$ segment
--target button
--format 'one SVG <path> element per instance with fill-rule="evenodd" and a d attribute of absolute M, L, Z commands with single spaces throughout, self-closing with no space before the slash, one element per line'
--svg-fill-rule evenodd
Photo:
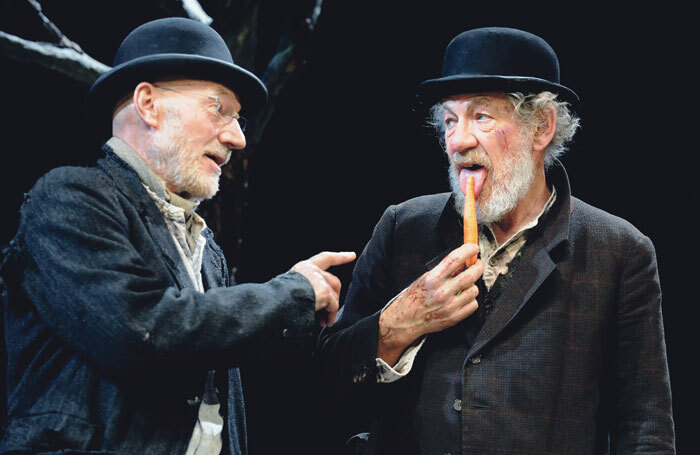
<path fill-rule="evenodd" d="M 497 264 L 497 259 L 495 257 L 491 257 L 489 260 L 489 265 L 494 266 Z"/>
<path fill-rule="evenodd" d="M 454 410 L 460 412 L 462 409 L 462 403 L 461 399 L 455 399 L 453 405 Z"/>
<path fill-rule="evenodd" d="M 481 355 L 476 355 L 469 359 L 470 363 L 475 364 L 479 364 L 481 361 L 482 360 Z"/>
<path fill-rule="evenodd" d="M 282 330 L 282 337 L 284 338 L 288 338 L 289 336 L 289 329 L 286 328 Z"/>
<path fill-rule="evenodd" d="M 192 399 L 188 399 L 187 402 L 190 406 L 194 406 L 198 405 L 201 401 L 201 398 L 197 396 L 196 396 Z"/>

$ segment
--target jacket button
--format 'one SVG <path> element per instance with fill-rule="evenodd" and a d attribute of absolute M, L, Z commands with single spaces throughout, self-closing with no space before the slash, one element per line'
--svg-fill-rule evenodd
<path fill-rule="evenodd" d="M 470 363 L 475 364 L 479 364 L 481 361 L 482 360 L 481 355 L 476 355 L 469 359 Z"/>
<path fill-rule="evenodd" d="M 282 330 L 282 337 L 284 338 L 288 338 L 289 336 L 289 329 L 286 328 Z"/>
<path fill-rule="evenodd" d="M 454 410 L 460 412 L 462 409 L 462 400 L 460 399 L 455 399 L 453 405 Z"/>

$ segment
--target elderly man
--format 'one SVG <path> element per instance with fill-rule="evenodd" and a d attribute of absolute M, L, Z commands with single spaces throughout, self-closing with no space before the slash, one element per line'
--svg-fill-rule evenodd
<path fill-rule="evenodd" d="M 88 110 L 97 123 L 112 120 L 113 137 L 104 146 L 105 155 L 94 168 L 59 168 L 42 177 L 25 197 L 18 233 L 3 254 L 5 336 L 8 362 L 6 367 L 7 417 L 0 444 L 1 453 L 246 454 L 244 408 L 238 365 L 268 356 L 278 349 L 312 340 L 317 318 L 324 325 L 333 323 L 338 306 L 339 280 L 324 269 L 354 260 L 354 253 L 322 253 L 263 284 L 231 285 L 224 256 L 195 210 L 197 203 L 217 193 L 219 176 L 232 151 L 246 146 L 240 112 L 253 113 L 266 103 L 265 85 L 253 74 L 234 64 L 224 40 L 210 27 L 189 19 L 173 18 L 150 22 L 134 30 L 120 45 L 113 69 L 98 79 L 88 94 Z"/>
<path fill-rule="evenodd" d="M 341 412 L 352 416 L 353 429 L 368 431 L 357 438 L 356 453 L 391 454 L 513 454 L 674 453 L 674 431 L 661 311 L 661 294 L 652 242 L 629 223 L 572 197 L 566 171 L 557 159 L 579 125 L 576 93 L 560 84 L 558 59 L 546 41 L 529 33 L 504 27 L 466 31 L 452 40 L 445 53 L 442 77 L 422 82 L 418 97 L 428 106 L 450 162 L 451 193 L 422 196 L 387 208 L 358 262 L 336 326 L 324 329 L 319 341 L 320 361 L 345 396 L 353 398 Z M 479 244 L 463 244 L 462 210 L 468 177 L 473 177 L 479 224 Z M 478 253 L 480 259 L 467 268 L 465 261 Z"/>

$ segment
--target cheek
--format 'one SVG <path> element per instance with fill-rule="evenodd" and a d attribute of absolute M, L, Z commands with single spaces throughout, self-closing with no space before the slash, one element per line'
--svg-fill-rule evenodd
<path fill-rule="evenodd" d="M 508 134 L 505 130 L 504 128 L 499 128 L 495 131 L 496 135 L 496 138 L 500 149 L 504 152 L 508 152 L 510 147 L 509 145 Z"/>

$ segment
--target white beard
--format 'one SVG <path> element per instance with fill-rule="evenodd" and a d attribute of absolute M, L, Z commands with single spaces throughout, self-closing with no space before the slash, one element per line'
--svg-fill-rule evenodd
<path fill-rule="evenodd" d="M 479 199 L 476 205 L 477 220 L 481 224 L 491 223 L 501 221 L 505 215 L 515 208 L 528 191 L 534 179 L 535 171 L 535 164 L 531 157 L 529 144 L 525 142 L 504 160 L 502 169 L 497 173 L 491 165 L 488 177 L 491 181 L 491 192 L 487 200 Z M 448 169 L 450 186 L 453 194 L 455 209 L 463 217 L 464 196 L 459 185 L 459 173 L 451 163 Z"/>
<path fill-rule="evenodd" d="M 175 194 L 185 195 L 187 198 L 199 201 L 212 198 L 219 190 L 219 175 L 202 172 L 200 168 L 203 153 L 193 149 L 183 131 L 181 118 L 177 110 L 173 108 L 166 108 L 163 129 L 154 133 L 148 153 L 150 158 L 149 163 L 153 170 Z M 228 149 L 222 146 L 228 154 Z"/>

